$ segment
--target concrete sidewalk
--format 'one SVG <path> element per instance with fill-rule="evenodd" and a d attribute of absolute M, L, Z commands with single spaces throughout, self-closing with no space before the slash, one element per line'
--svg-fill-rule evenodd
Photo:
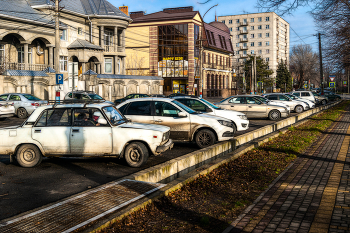
<path fill-rule="evenodd" d="M 244 213 L 223 232 L 325 232 L 350 232 L 350 153 L 349 149 L 350 133 L 350 113 L 348 110 L 339 121 L 334 122 L 327 132 L 277 178 L 270 186 L 268 190 L 258 197 L 256 201 L 244 211 Z"/>

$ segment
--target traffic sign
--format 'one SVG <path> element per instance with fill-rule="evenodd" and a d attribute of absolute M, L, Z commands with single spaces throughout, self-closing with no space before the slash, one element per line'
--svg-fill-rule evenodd
<path fill-rule="evenodd" d="M 343 84 L 346 85 L 347 85 L 347 81 L 343 81 Z"/>
<path fill-rule="evenodd" d="M 306 84 L 304 84 L 304 88 L 306 89 L 308 85 Z"/>
<path fill-rule="evenodd" d="M 330 75 L 329 77 L 331 82 L 333 82 L 335 79 L 335 75 Z"/>
<path fill-rule="evenodd" d="M 263 82 L 264 81 L 258 81 L 258 86 L 262 86 Z"/>
<path fill-rule="evenodd" d="M 63 84 L 63 74 L 56 74 L 56 84 Z"/>
<path fill-rule="evenodd" d="M 331 88 L 335 88 L 335 82 L 329 82 L 329 87 Z"/>

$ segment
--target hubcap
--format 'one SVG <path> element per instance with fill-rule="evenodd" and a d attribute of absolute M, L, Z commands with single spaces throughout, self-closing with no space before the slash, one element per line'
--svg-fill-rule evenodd
<path fill-rule="evenodd" d="M 211 140 L 211 138 L 209 134 L 204 132 L 202 132 L 199 136 L 199 141 L 201 145 L 209 145 Z"/>
<path fill-rule="evenodd" d="M 277 113 L 279 112 L 273 112 L 272 115 L 273 120 L 274 119 L 278 119 L 279 114 Z"/>
<path fill-rule="evenodd" d="M 19 109 L 18 112 L 19 110 L 19 116 L 24 116 L 25 113 L 23 109 Z"/>
<path fill-rule="evenodd" d="M 130 158 L 133 162 L 137 162 L 139 161 L 141 156 L 139 151 L 138 150 L 138 149 L 133 148 L 132 150 L 131 148 L 130 154 Z"/>
<path fill-rule="evenodd" d="M 32 162 L 35 158 L 35 152 L 33 150 L 29 149 L 25 151 L 24 151 L 23 155 L 23 159 L 27 162 Z"/>

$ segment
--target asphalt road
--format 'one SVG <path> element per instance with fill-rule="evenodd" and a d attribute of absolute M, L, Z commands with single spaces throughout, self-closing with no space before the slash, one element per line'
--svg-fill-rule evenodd
<path fill-rule="evenodd" d="M 8 156 L 0 154 L 0 220 L 25 212 L 62 199 L 100 185 L 113 181 L 149 167 L 153 166 L 194 151 L 198 149 L 196 145 L 192 143 L 175 143 L 174 148 L 158 156 L 151 156 L 146 165 L 140 168 L 130 168 L 122 159 L 108 158 L 44 158 L 42 162 L 38 167 L 32 168 L 25 168 L 21 167 L 17 164 L 11 164 Z M 235 135 L 239 135 L 248 132 L 272 123 L 272 121 L 265 119 L 250 120 L 250 127 L 247 131 L 239 132 Z M 0 127 L 12 126 L 21 124 L 24 121 L 16 117 L 12 117 L 0 122 Z"/>

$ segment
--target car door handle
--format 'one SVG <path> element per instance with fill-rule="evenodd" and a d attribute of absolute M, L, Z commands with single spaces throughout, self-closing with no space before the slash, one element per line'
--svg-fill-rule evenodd
<path fill-rule="evenodd" d="M 39 130 L 35 130 L 34 133 L 41 133 L 41 132 L 40 128 Z"/>
<path fill-rule="evenodd" d="M 249 108 L 252 108 L 252 106 L 249 106 Z"/>
<path fill-rule="evenodd" d="M 234 107 L 234 105 L 231 105 L 231 107 Z"/>
<path fill-rule="evenodd" d="M 159 119 L 160 120 L 156 120 L 153 122 L 158 123 L 162 122 L 163 121 Z"/>
<path fill-rule="evenodd" d="M 75 132 L 79 132 L 79 129 L 73 129 L 72 132 L 74 133 Z"/>

